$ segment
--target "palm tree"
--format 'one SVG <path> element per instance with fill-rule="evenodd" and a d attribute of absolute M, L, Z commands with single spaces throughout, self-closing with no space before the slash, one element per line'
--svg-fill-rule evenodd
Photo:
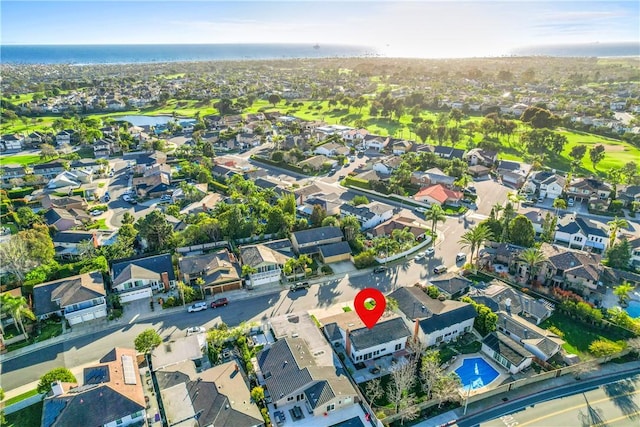
<path fill-rule="evenodd" d="M 542 264 L 546 261 L 547 257 L 540 249 L 535 247 L 531 247 L 526 249 L 520 254 L 519 259 L 526 264 L 528 268 L 529 280 L 535 275 Z"/>
<path fill-rule="evenodd" d="M 606 224 L 609 226 L 609 247 L 613 246 L 615 242 L 618 232 L 620 228 L 627 228 L 629 225 L 627 219 L 615 217 L 614 219 Z"/>
<path fill-rule="evenodd" d="M 489 227 L 485 224 L 481 224 L 477 226 L 464 233 L 458 243 L 462 244 L 464 248 L 469 246 L 471 258 L 470 262 L 473 263 L 474 255 L 475 252 L 479 252 L 481 246 L 485 241 L 493 239 L 494 237 Z M 476 265 L 478 260 L 476 259 Z"/>
<path fill-rule="evenodd" d="M 618 296 L 619 302 L 623 306 L 629 299 L 628 293 L 632 291 L 635 288 L 627 282 L 626 281 L 614 289 L 613 293 L 617 296 Z"/>
<path fill-rule="evenodd" d="M 205 299 L 205 296 L 204 287 L 206 283 L 204 279 L 202 277 L 198 277 L 195 281 L 195 284 L 199 287 L 201 294 L 202 298 Z"/>
<path fill-rule="evenodd" d="M 567 204 L 566 200 L 558 197 L 558 198 L 555 199 L 553 203 L 553 206 L 556 210 L 555 214 L 558 215 L 558 211 L 561 209 L 563 209 L 563 210 L 567 208 Z"/>
<path fill-rule="evenodd" d="M 23 320 L 25 317 L 31 320 L 36 320 L 35 315 L 29 307 L 25 298 L 21 296 L 19 297 L 14 297 L 8 294 L 2 294 L 1 298 L 2 308 L 5 311 L 10 314 L 14 321 L 27 339 L 28 335 L 24 326 Z"/>
<path fill-rule="evenodd" d="M 499 213 L 504 210 L 504 207 L 502 203 L 498 202 L 496 202 L 492 207 L 492 212 L 494 213 L 496 220 L 499 216 Z"/>
<path fill-rule="evenodd" d="M 431 233 L 435 241 L 436 236 L 436 232 L 437 222 L 446 222 L 446 217 L 444 211 L 440 205 L 433 205 L 429 211 L 425 214 L 425 219 L 432 222 L 432 226 Z"/>
<path fill-rule="evenodd" d="M 508 194 L 508 198 L 510 202 L 515 204 L 516 206 L 516 211 L 519 207 L 520 203 L 526 199 L 523 195 L 516 192 L 509 192 Z"/>

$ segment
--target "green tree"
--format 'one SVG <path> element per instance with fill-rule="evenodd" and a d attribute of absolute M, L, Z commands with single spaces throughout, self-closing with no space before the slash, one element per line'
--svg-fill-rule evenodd
<path fill-rule="evenodd" d="M 310 218 L 310 220 L 311 224 L 315 227 L 320 227 L 324 219 L 327 215 L 326 210 L 320 205 L 314 205 L 313 208 Z"/>
<path fill-rule="evenodd" d="M 363 205 L 364 204 L 368 204 L 369 202 L 368 198 L 364 195 L 355 195 L 351 201 L 351 204 L 355 206 Z"/>
<path fill-rule="evenodd" d="M 436 240 L 436 232 L 437 222 L 446 222 L 446 216 L 441 206 L 436 204 L 432 206 L 430 210 L 426 212 L 425 218 L 427 221 L 431 221 L 432 224 L 431 231 L 434 241 Z"/>
<path fill-rule="evenodd" d="M 0 301 L 1 305 L 0 309 L 4 312 L 9 314 L 13 319 L 15 324 L 24 335 L 28 339 L 28 334 L 24 325 L 24 319 L 26 318 L 35 321 L 36 317 L 30 308 L 25 297 L 21 296 L 15 297 L 7 293 L 0 294 Z"/>
<path fill-rule="evenodd" d="M 477 316 L 474 321 L 474 327 L 483 337 L 492 332 L 496 330 L 498 319 L 498 315 L 485 305 L 476 302 L 469 297 L 466 296 L 461 299 L 461 301 L 472 304 L 477 313 Z"/>
<path fill-rule="evenodd" d="M 249 275 L 257 273 L 258 270 L 254 267 L 251 266 L 247 264 L 244 264 L 242 267 L 242 276 L 244 277 L 248 277 Z"/>
<path fill-rule="evenodd" d="M 605 155 L 605 148 L 602 144 L 598 144 L 590 149 L 589 151 L 590 159 L 595 170 L 597 168 L 597 164 L 599 163 L 604 159 Z"/>
<path fill-rule="evenodd" d="M 60 368 L 55 368 L 40 377 L 40 380 L 37 386 L 37 391 L 41 394 L 45 394 L 50 392 L 52 383 L 59 381 L 67 383 L 77 383 L 77 379 L 68 369 L 63 367 L 58 367 Z"/>
<path fill-rule="evenodd" d="M 566 200 L 558 197 L 559 198 L 554 199 L 553 204 L 553 206 L 556 210 L 556 215 L 558 215 L 558 211 L 561 210 L 563 210 L 567 208 L 567 204 Z"/>
<path fill-rule="evenodd" d="M 479 224 L 463 234 L 458 243 L 462 244 L 462 247 L 469 247 L 471 257 L 470 262 L 473 263 L 475 251 L 479 253 L 481 245 L 486 241 L 494 239 L 494 235 L 488 225 L 484 224 Z M 476 256 L 476 265 L 479 260 L 479 256 Z"/>
<path fill-rule="evenodd" d="M 155 210 L 143 217 L 139 219 L 135 226 L 138 231 L 141 238 L 145 239 L 151 252 L 159 251 L 168 248 L 170 242 L 173 234 L 173 227 L 167 221 L 163 213 L 157 210 Z"/>
<path fill-rule="evenodd" d="M 529 247 L 533 246 L 535 242 L 535 231 L 532 223 L 525 215 L 517 215 L 509 224 L 509 241 L 517 246 Z"/>
<path fill-rule="evenodd" d="M 521 121 L 528 123 L 534 128 L 540 129 L 541 128 L 545 128 L 550 129 L 554 127 L 557 121 L 557 117 L 550 112 L 551 111 L 539 107 L 533 106 L 527 108 L 522 114 L 520 118 Z"/>
<path fill-rule="evenodd" d="M 540 268 L 547 259 L 546 255 L 539 249 L 534 247 L 530 247 L 521 252 L 519 258 L 527 267 L 528 276 L 527 281 L 530 281 L 537 273 Z"/>
<path fill-rule="evenodd" d="M 617 268 L 622 269 L 627 268 L 631 259 L 631 246 L 627 239 L 624 238 L 620 240 L 620 242 L 616 243 L 608 248 L 606 252 L 607 261 L 607 265 L 613 268 Z"/>
<path fill-rule="evenodd" d="M 129 211 L 125 212 L 122 218 L 122 224 L 134 224 L 135 220 L 135 218 Z"/>
<path fill-rule="evenodd" d="M 52 145 L 48 144 L 42 144 L 40 148 L 41 149 L 40 154 L 39 153 L 41 159 L 46 161 L 47 160 L 58 157 L 58 153 L 54 147 Z"/>
<path fill-rule="evenodd" d="M 353 215 L 347 215 L 341 219 L 341 227 L 346 240 L 349 242 L 353 242 L 356 238 L 357 234 L 361 227 L 360 223 L 357 218 Z"/>
<path fill-rule="evenodd" d="M 268 98 L 269 103 L 271 103 L 274 107 L 281 101 L 281 97 L 277 94 L 270 94 Z"/>
<path fill-rule="evenodd" d="M 625 281 L 620 285 L 615 288 L 614 289 L 613 293 L 618 297 L 619 302 L 621 305 L 626 304 L 630 297 L 629 298 L 629 293 L 634 290 L 634 286 Z"/>
<path fill-rule="evenodd" d="M 609 247 L 613 246 L 616 241 L 618 231 L 622 228 L 628 228 L 629 224 L 626 219 L 622 218 L 615 217 L 613 220 L 608 222 L 607 224 L 609 227 Z"/>
<path fill-rule="evenodd" d="M 256 404 L 261 405 L 264 400 L 265 396 L 264 389 L 260 386 L 256 386 L 251 390 L 250 394 L 252 399 Z"/>
<path fill-rule="evenodd" d="M 585 155 L 587 150 L 587 146 L 583 144 L 577 144 L 571 148 L 570 153 L 569 151 L 569 156 L 574 159 L 575 164 L 578 165 L 580 164 Z"/>
<path fill-rule="evenodd" d="M 145 330 L 136 337 L 134 341 L 134 346 L 137 352 L 145 354 L 149 354 L 153 349 L 157 347 L 162 343 L 162 339 L 158 333 L 154 329 L 150 328 Z"/>
<path fill-rule="evenodd" d="M 17 209 L 15 217 L 20 228 L 25 229 L 31 227 L 33 224 L 42 222 L 42 218 L 38 215 L 29 207 L 24 206 Z"/>

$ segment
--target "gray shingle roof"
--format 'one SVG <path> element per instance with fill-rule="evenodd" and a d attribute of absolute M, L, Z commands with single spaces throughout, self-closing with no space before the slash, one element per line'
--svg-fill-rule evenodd
<path fill-rule="evenodd" d="M 93 239 L 94 235 L 94 232 L 74 231 L 63 231 L 55 234 L 52 240 L 54 244 L 61 243 L 78 243 Z"/>
<path fill-rule="evenodd" d="M 265 380 L 268 389 L 272 397 L 277 400 L 303 387 L 312 381 L 311 374 L 307 368 L 315 364 L 313 357 L 309 353 L 307 344 L 302 338 L 285 338 L 276 342 L 268 348 L 259 353 L 258 358 L 258 362 Z M 292 348 L 302 348 L 307 349 L 306 354 L 309 356 L 299 362 L 293 354 Z"/>
<path fill-rule="evenodd" d="M 336 396 L 327 381 L 321 381 L 305 390 L 305 395 L 312 408 L 314 409 L 324 404 Z"/>
<path fill-rule="evenodd" d="M 345 241 L 324 245 L 318 247 L 323 258 L 346 254 L 351 254 L 351 249 L 349 243 Z"/>
<path fill-rule="evenodd" d="M 361 328 L 350 332 L 351 345 L 357 350 L 361 350 L 411 336 L 411 333 L 402 319 L 398 317 L 387 321 L 379 322 L 371 329 L 365 328 Z"/>
<path fill-rule="evenodd" d="M 519 365 L 527 358 L 533 357 L 533 354 L 526 350 L 522 345 L 500 332 L 491 332 L 482 342 L 494 351 L 506 358 L 510 362 L 515 365 Z"/>
<path fill-rule="evenodd" d="M 34 302 L 35 308 L 34 313 L 38 316 L 54 312 L 71 305 L 91 300 L 95 298 L 104 297 L 106 294 L 101 272 L 92 272 L 66 278 L 34 286 L 33 291 Z M 59 304 L 53 301 L 59 299 Z"/>
<path fill-rule="evenodd" d="M 112 273 L 112 277 L 117 277 L 128 265 L 132 264 L 157 273 L 160 274 L 167 271 L 170 280 L 174 280 L 176 279 L 170 254 L 161 254 L 153 256 L 129 260 L 115 260 L 111 267 Z"/>
<path fill-rule="evenodd" d="M 342 238 L 343 236 L 342 231 L 337 227 L 328 226 L 299 231 L 293 233 L 299 245 L 309 244 L 315 242 L 322 242 L 323 240 L 334 239 L 339 237 Z"/>

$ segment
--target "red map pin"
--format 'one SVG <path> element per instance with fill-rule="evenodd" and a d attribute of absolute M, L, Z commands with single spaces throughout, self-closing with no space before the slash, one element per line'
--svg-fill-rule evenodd
<path fill-rule="evenodd" d="M 365 325 L 370 329 L 374 327 L 377 322 L 384 312 L 386 305 L 386 300 L 382 292 L 374 288 L 365 288 L 357 294 L 354 300 L 354 305 L 356 312 Z M 370 302 L 365 305 L 366 300 L 373 300 L 374 304 Z"/>

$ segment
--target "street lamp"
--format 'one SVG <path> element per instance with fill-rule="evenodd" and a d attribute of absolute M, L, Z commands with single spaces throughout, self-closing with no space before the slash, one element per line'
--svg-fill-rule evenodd
<path fill-rule="evenodd" d="M 470 392 L 475 389 L 479 381 L 480 383 L 478 387 L 478 388 L 482 387 L 484 385 L 481 380 L 481 378 L 477 372 L 476 370 L 476 372 L 477 378 L 471 381 L 468 388 L 467 393 L 465 400 L 465 404 L 464 408 L 463 415 L 466 415 L 469 397 L 470 396 Z"/>

